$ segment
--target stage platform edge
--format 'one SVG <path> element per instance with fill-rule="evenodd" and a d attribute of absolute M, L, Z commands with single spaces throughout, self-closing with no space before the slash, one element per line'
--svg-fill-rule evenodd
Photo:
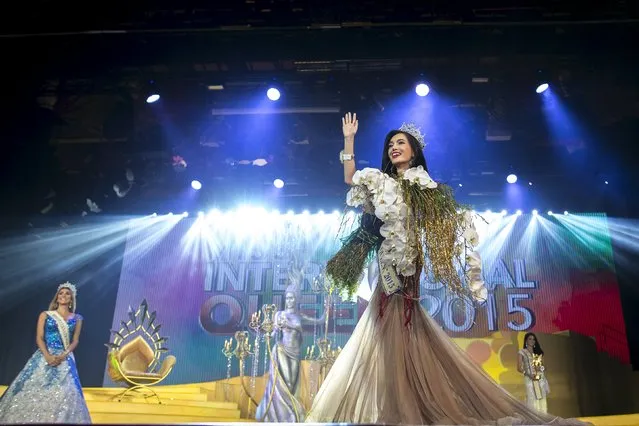
<path fill-rule="evenodd" d="M 228 393 L 229 389 L 217 389 L 218 382 L 182 385 L 160 386 L 154 387 L 162 402 L 158 404 L 156 399 L 138 396 L 128 397 L 121 401 L 114 398 L 124 389 L 118 388 L 88 387 L 83 389 L 93 422 L 97 424 L 119 424 L 154 425 L 163 424 L 167 425 L 184 424 L 255 424 L 255 420 L 241 417 L 241 411 L 238 403 L 219 400 L 224 392 Z M 639 426 L 639 413 L 591 417 L 580 418 L 597 426 Z M 6 386 L 0 386 L 0 395 L 5 392 Z"/>

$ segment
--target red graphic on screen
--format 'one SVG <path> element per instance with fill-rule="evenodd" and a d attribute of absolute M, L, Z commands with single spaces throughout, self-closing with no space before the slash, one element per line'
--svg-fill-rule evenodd
<path fill-rule="evenodd" d="M 572 293 L 570 300 L 562 302 L 557 309 L 558 314 L 553 323 L 559 330 L 570 330 L 583 335 L 594 337 L 599 351 L 604 351 L 626 363 L 630 362 L 625 325 L 622 314 L 619 289 L 615 274 L 607 270 L 590 273 L 582 271 L 572 271 L 571 280 L 573 284 Z"/>

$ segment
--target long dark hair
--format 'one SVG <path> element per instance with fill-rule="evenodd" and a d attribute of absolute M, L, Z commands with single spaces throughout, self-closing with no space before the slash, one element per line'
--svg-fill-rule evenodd
<path fill-rule="evenodd" d="M 533 347 L 533 353 L 537 355 L 544 355 L 544 352 L 541 347 L 539 341 L 537 337 L 534 333 L 530 332 L 525 334 L 524 338 L 523 349 L 526 349 L 526 343 L 529 337 L 532 336 L 535 338 L 535 344 Z"/>
<path fill-rule="evenodd" d="M 388 153 L 388 149 L 391 138 L 398 134 L 402 134 L 405 136 L 409 143 L 413 152 L 414 156 L 411 167 L 422 166 L 427 172 L 428 170 L 425 158 L 421 146 L 415 137 L 407 133 L 397 130 L 392 130 L 386 135 L 383 148 L 382 161 L 381 168 L 382 172 L 391 175 L 397 175 L 397 170 L 392 164 L 390 157 Z"/>

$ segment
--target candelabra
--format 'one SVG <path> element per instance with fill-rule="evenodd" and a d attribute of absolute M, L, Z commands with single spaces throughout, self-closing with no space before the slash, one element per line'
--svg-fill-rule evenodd
<path fill-rule="evenodd" d="M 224 346 L 222 350 L 223 355 L 227 358 L 227 373 L 226 377 L 228 381 L 231 377 L 231 359 L 232 359 L 234 355 L 232 346 L 233 344 L 233 338 L 224 341 Z"/>
<path fill-rule="evenodd" d="M 265 335 L 265 339 L 268 341 L 274 328 L 274 316 L 277 310 L 276 305 L 272 304 L 263 305 L 262 310 L 256 312 L 252 314 L 249 323 L 249 328 L 253 330 L 257 333 L 262 333 Z M 263 320 L 260 322 L 261 318 Z"/>
<path fill-rule="evenodd" d="M 332 342 L 328 337 L 329 313 L 332 296 L 335 287 L 331 280 L 326 275 L 320 274 L 312 280 L 312 287 L 315 292 L 325 292 L 328 296 L 325 301 L 326 309 L 324 329 L 324 336 L 315 340 L 314 344 L 307 349 L 305 359 L 318 361 L 320 365 L 320 376 L 324 377 L 333 364 L 335 360 L 341 351 L 341 346 L 336 349 L 332 349 Z"/>
<path fill-rule="evenodd" d="M 255 379 L 258 374 L 260 349 L 260 345 L 263 335 L 266 348 L 265 353 L 264 374 L 266 374 L 267 360 L 270 349 L 270 341 L 274 327 L 274 323 L 273 319 L 277 309 L 275 305 L 271 304 L 264 304 L 261 311 L 259 310 L 251 315 L 248 326 L 251 330 L 255 332 L 254 348 L 253 371 L 251 382 L 251 389 L 255 394 Z"/>
<path fill-rule="evenodd" d="M 307 348 L 305 359 L 319 362 L 321 370 L 320 371 L 320 375 L 324 378 L 341 352 L 342 349 L 339 345 L 336 350 L 332 348 L 332 342 L 326 338 L 319 338 L 313 346 Z"/>
<path fill-rule="evenodd" d="M 250 401 L 254 399 L 246 389 L 244 383 L 244 364 L 245 360 L 248 356 L 253 355 L 249 341 L 249 333 L 246 331 L 237 331 L 234 336 L 235 338 L 235 347 L 233 347 L 233 337 L 225 341 L 222 351 L 227 360 L 227 383 L 225 387 L 225 397 L 228 401 L 228 382 L 230 378 L 231 366 L 231 358 L 236 357 L 239 362 L 240 382 Z"/>
<path fill-rule="evenodd" d="M 270 348 L 270 341 L 274 326 L 274 316 L 277 309 L 273 304 L 263 306 L 261 311 L 256 312 L 251 315 L 248 326 L 256 335 L 254 350 L 251 347 L 248 331 L 237 331 L 234 336 L 235 340 L 235 346 L 232 338 L 225 340 L 224 347 L 222 351 L 227 360 L 227 379 L 230 379 L 232 359 L 234 357 L 238 359 L 241 385 L 248 398 L 256 407 L 258 404 L 251 392 L 246 388 L 244 381 L 244 369 L 246 358 L 252 355 L 257 359 L 259 355 L 259 339 L 263 333 L 267 350 Z"/>
<path fill-rule="evenodd" d="M 325 313 L 324 336 L 324 340 L 328 339 L 329 312 L 333 293 L 335 288 L 334 284 L 331 279 L 327 276 L 321 273 L 312 280 L 312 288 L 314 292 L 323 292 L 327 294 L 324 304 L 325 304 Z"/>
<path fill-rule="evenodd" d="M 226 380 L 224 386 L 225 400 L 228 401 L 230 400 L 229 393 L 229 384 L 231 377 L 232 359 L 234 355 L 233 344 L 233 338 L 228 339 L 224 341 L 224 346 L 222 350 L 223 355 L 227 358 L 227 365 Z"/>
<path fill-rule="evenodd" d="M 239 360 L 240 366 L 240 375 L 243 375 L 244 369 L 244 361 L 248 356 L 253 354 L 249 340 L 249 333 L 246 331 L 238 331 L 235 333 L 236 345 L 234 352 L 235 357 Z"/>
<path fill-rule="evenodd" d="M 277 308 L 275 304 L 266 304 L 262 306 L 261 312 L 260 310 L 252 314 L 249 323 L 249 328 L 256 333 L 256 341 L 262 333 L 264 336 L 267 353 L 270 349 L 270 342 L 274 328 L 274 318 Z"/>
<path fill-rule="evenodd" d="M 227 379 L 230 379 L 231 360 L 234 356 L 239 360 L 240 374 L 242 377 L 244 369 L 244 362 L 247 357 L 253 354 L 249 340 L 249 335 L 247 331 L 237 331 L 234 336 L 236 341 L 235 348 L 233 348 L 233 337 L 225 341 L 222 351 L 227 360 Z"/>

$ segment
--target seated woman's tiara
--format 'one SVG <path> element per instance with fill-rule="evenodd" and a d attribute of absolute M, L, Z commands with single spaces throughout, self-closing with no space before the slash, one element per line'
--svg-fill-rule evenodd
<path fill-rule="evenodd" d="M 401 132 L 409 134 L 415 138 L 418 142 L 421 148 L 424 149 L 426 145 L 425 140 L 425 136 L 421 133 L 421 129 L 417 127 L 414 123 L 403 123 L 401 127 L 398 130 Z"/>
<path fill-rule="evenodd" d="M 75 298 L 77 293 L 77 289 L 75 285 L 67 281 L 68 282 L 63 283 L 58 286 L 58 293 L 61 289 L 65 288 L 69 289 L 72 293 L 74 298 Z"/>

